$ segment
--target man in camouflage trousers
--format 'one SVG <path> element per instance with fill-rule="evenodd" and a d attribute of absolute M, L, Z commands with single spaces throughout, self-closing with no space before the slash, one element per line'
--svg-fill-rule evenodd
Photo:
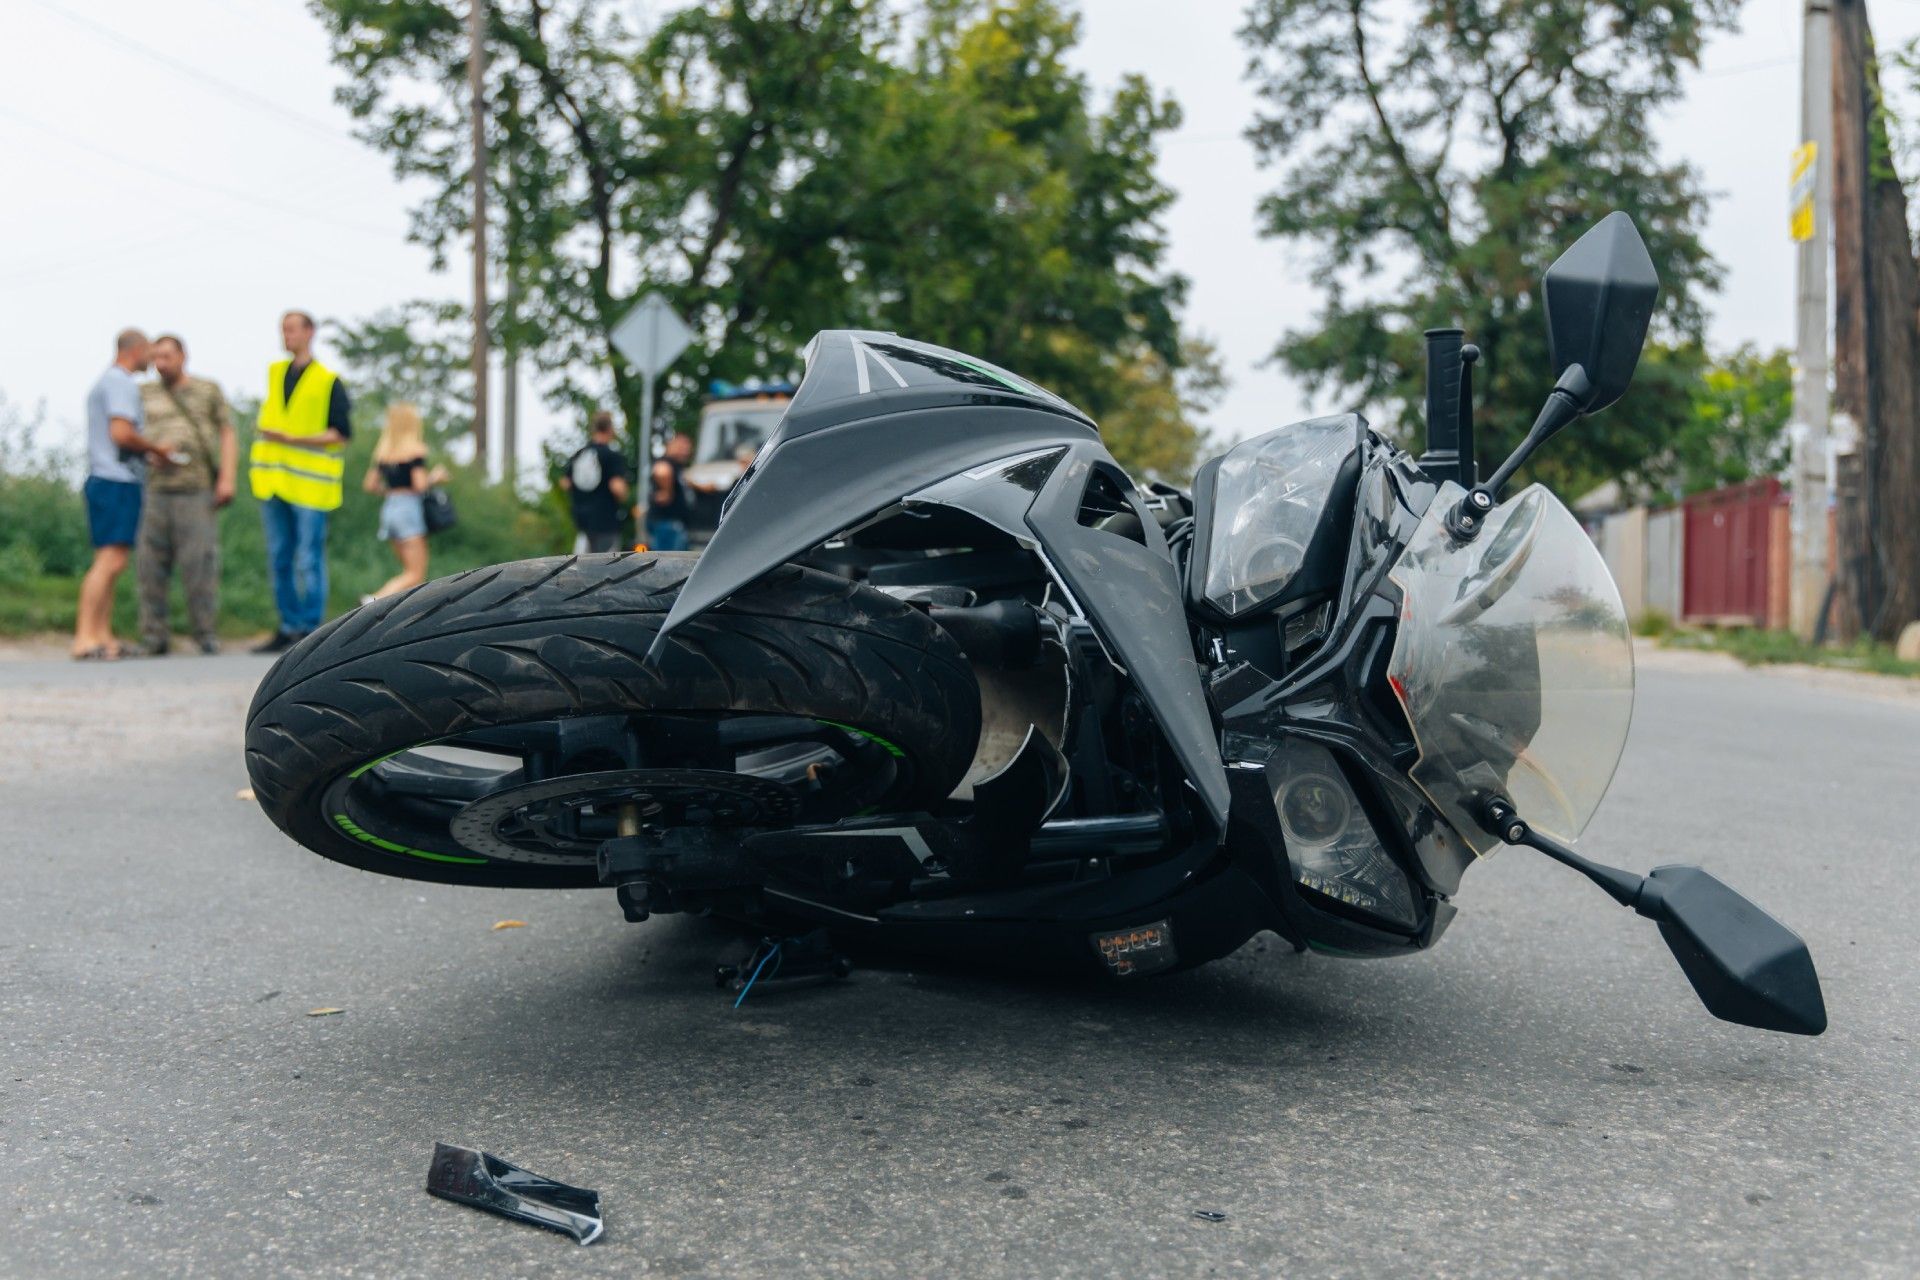
<path fill-rule="evenodd" d="M 150 471 L 137 550 L 137 580 L 142 641 L 148 653 L 163 654 L 169 648 L 168 593 L 173 569 L 179 569 L 193 635 L 202 653 L 216 654 L 219 563 L 218 510 L 233 501 L 238 445 L 226 401 L 217 383 L 186 375 L 184 343 L 174 335 L 162 335 L 152 345 L 152 364 L 159 378 L 141 387 L 148 437 L 167 448 L 178 464 L 163 471 Z"/>

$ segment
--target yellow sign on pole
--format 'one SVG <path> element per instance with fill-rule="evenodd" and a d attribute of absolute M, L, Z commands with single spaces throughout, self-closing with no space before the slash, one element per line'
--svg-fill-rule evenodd
<path fill-rule="evenodd" d="M 1790 236 L 1794 242 L 1804 242 L 1813 239 L 1815 232 L 1815 189 L 1818 159 L 1816 142 L 1809 141 L 1796 148 L 1792 153 L 1790 191 Z"/>

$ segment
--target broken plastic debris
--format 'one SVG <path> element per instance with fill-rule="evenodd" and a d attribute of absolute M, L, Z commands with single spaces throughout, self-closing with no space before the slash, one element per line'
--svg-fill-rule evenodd
<path fill-rule="evenodd" d="M 1225 1222 L 1228 1218 L 1228 1214 L 1222 1211 L 1206 1209 L 1195 1209 L 1192 1215 L 1196 1219 L 1211 1223 Z"/>
<path fill-rule="evenodd" d="M 734 1008 L 740 1007 L 749 991 L 788 988 L 848 977 L 852 970 L 851 960 L 833 949 L 830 934 L 823 928 L 804 935 L 782 939 L 763 937 L 752 950 L 729 963 L 723 962 L 716 969 L 716 984 L 736 996 Z"/>
<path fill-rule="evenodd" d="M 603 1231 L 598 1191 L 570 1186 L 525 1170 L 488 1153 L 436 1142 L 426 1188 L 433 1195 L 570 1235 L 581 1245 L 591 1244 Z"/>
<path fill-rule="evenodd" d="M 496 922 L 491 926 L 493 931 L 522 928 L 526 927 L 526 922 L 515 919 L 504 919 Z"/>
<path fill-rule="evenodd" d="M 346 1009 L 339 1007 L 320 1007 L 308 1010 L 307 1017 L 319 1017 L 343 1014 Z"/>

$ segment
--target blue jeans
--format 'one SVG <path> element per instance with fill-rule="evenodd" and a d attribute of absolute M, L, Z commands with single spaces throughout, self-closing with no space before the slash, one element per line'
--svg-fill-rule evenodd
<path fill-rule="evenodd" d="M 284 631 L 301 634 L 317 629 L 325 616 L 328 586 L 326 548 L 329 513 L 288 503 L 281 498 L 269 498 L 261 504 L 273 593 Z"/>
<path fill-rule="evenodd" d="M 687 526 L 683 521 L 648 519 L 645 524 L 646 540 L 649 549 L 656 551 L 685 551 L 689 549 L 689 543 Z"/>

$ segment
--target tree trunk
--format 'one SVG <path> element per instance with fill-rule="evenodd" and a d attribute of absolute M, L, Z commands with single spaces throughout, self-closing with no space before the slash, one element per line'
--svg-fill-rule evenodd
<path fill-rule="evenodd" d="M 1860 453 L 1841 454 L 1837 460 L 1834 491 L 1835 509 L 1836 580 L 1839 585 L 1830 617 L 1831 633 L 1841 641 L 1850 641 L 1864 632 L 1863 600 L 1856 590 L 1869 576 L 1864 560 L 1871 545 L 1866 519 L 1865 479 Z"/>
<path fill-rule="evenodd" d="M 1883 170 L 1877 158 L 1869 193 L 1869 312 L 1874 330 L 1870 338 L 1874 439 L 1867 457 L 1877 581 L 1870 631 L 1876 639 L 1892 643 L 1906 624 L 1920 618 L 1920 384 L 1920 273 L 1911 250 L 1904 190 L 1889 166 Z"/>
<path fill-rule="evenodd" d="M 1841 292 L 1841 316 L 1856 308 L 1864 336 L 1853 347 L 1865 369 L 1847 372 L 1865 385 L 1859 422 L 1869 544 L 1867 554 L 1847 557 L 1842 562 L 1861 566 L 1864 580 L 1853 583 L 1868 632 L 1878 639 L 1891 642 L 1906 623 L 1920 618 L 1920 455 L 1920 267 L 1913 254 L 1905 194 L 1893 165 L 1879 111 L 1878 67 L 1863 0 L 1835 0 L 1836 104 L 1858 103 L 1836 118 L 1836 157 L 1853 156 L 1851 193 L 1863 203 L 1858 258 L 1865 285 L 1856 279 L 1851 297 Z M 1836 232 L 1846 225 L 1836 217 Z"/>

